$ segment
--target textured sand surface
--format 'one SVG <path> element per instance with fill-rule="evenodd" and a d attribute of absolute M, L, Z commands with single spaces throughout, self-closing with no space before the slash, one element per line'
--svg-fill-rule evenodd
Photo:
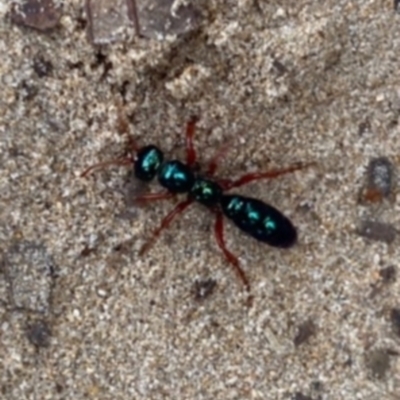
<path fill-rule="evenodd" d="M 85 29 L 86 19 L 81 1 L 72 0 L 66 5 L 58 28 L 48 34 L 11 23 L 6 0 L 0 0 L 0 252 L 0 397 L 8 400 L 153 399 L 400 400 L 400 337 L 393 328 L 393 308 L 400 307 L 398 279 L 380 270 L 394 265 L 395 276 L 400 258 L 397 236 L 391 244 L 363 239 L 356 232 L 361 220 L 368 218 L 400 226 L 396 171 L 400 153 L 400 74 L 400 18 L 390 1 L 316 1 L 212 0 L 198 4 L 203 16 L 201 27 L 191 33 L 164 41 L 133 38 L 97 48 L 89 42 Z M 257 182 L 239 189 L 242 194 L 258 197 L 282 210 L 299 228 L 299 244 L 290 250 L 276 250 L 244 236 L 229 223 L 224 224 L 227 247 L 238 257 L 252 285 L 253 307 L 246 307 L 246 292 L 214 242 L 213 215 L 195 204 L 165 232 L 147 254 L 139 258 L 138 250 L 174 204 L 168 200 L 137 209 L 130 200 L 139 188 L 129 180 L 127 168 L 111 168 L 82 179 L 79 174 L 89 165 L 118 156 L 126 149 L 127 132 L 141 144 L 157 143 L 168 155 L 184 159 L 184 124 L 193 113 L 200 117 L 195 142 L 202 162 L 209 160 L 220 145 L 230 142 L 230 150 L 218 168 L 219 177 L 241 176 L 244 172 L 284 167 L 299 162 L 317 162 L 314 167 L 271 181 Z M 390 197 L 374 204 L 359 201 L 370 159 L 385 155 L 394 165 L 394 188 Z M 203 300 L 195 295 L 196 281 L 216 280 L 213 292 Z M 159 189 L 156 183 L 149 186 L 153 192 Z"/>

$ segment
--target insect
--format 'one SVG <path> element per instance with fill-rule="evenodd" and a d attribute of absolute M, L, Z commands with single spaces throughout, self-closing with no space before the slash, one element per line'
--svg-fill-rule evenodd
<path fill-rule="evenodd" d="M 226 147 L 220 148 L 208 164 L 206 171 L 202 174 L 197 172 L 196 167 L 197 154 L 193 142 L 197 117 L 192 117 L 186 125 L 186 163 L 178 160 L 164 160 L 164 153 L 156 145 L 149 145 L 139 148 L 133 141 L 130 145 L 133 151 L 130 156 L 111 160 L 91 166 L 83 172 L 81 176 L 86 176 L 95 170 L 104 168 L 111 165 L 133 166 L 135 178 L 145 182 L 149 182 L 156 178 L 164 190 L 157 193 L 148 193 L 136 198 L 135 202 L 140 204 L 160 200 L 170 199 L 179 194 L 187 194 L 186 199 L 180 202 L 164 217 L 159 226 L 145 243 L 140 250 L 140 255 L 144 254 L 154 243 L 161 233 L 165 229 L 194 202 L 200 203 L 215 215 L 214 232 L 217 244 L 222 251 L 228 263 L 232 265 L 237 275 L 243 283 L 247 291 L 250 291 L 250 283 L 237 258 L 227 248 L 224 240 L 223 225 L 223 216 L 227 217 L 243 232 L 261 242 L 280 248 L 288 248 L 294 245 L 297 239 L 297 232 L 292 222 L 277 209 L 257 199 L 236 194 L 225 193 L 232 189 L 260 179 L 272 179 L 307 167 L 312 164 L 298 164 L 287 168 L 246 174 L 237 179 L 219 179 L 214 177 L 220 159 L 226 151 Z"/>

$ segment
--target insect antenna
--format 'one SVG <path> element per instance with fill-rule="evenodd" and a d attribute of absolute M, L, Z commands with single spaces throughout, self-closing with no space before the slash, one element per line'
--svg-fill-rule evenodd
<path fill-rule="evenodd" d="M 128 166 L 133 165 L 134 161 L 134 154 L 136 154 L 139 149 L 134 139 L 130 136 L 128 137 L 127 150 L 125 151 L 125 155 L 118 158 L 105 161 L 91 166 L 81 173 L 81 177 L 85 177 L 97 170 L 101 170 L 113 165 L 120 166 Z"/>

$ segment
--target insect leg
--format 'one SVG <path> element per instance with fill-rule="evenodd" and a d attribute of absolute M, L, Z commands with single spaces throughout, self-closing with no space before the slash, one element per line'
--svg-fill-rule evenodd
<path fill-rule="evenodd" d="M 156 193 L 148 193 L 138 197 L 134 198 L 134 203 L 140 205 L 142 205 L 149 202 L 160 200 L 165 200 L 173 198 L 175 196 L 173 193 L 166 191 L 162 192 Z"/>
<path fill-rule="evenodd" d="M 194 165 L 196 161 L 197 157 L 195 149 L 193 143 L 193 138 L 195 131 L 195 126 L 198 120 L 197 116 L 192 116 L 190 120 L 188 122 L 186 128 L 186 149 L 187 165 L 190 166 Z"/>
<path fill-rule="evenodd" d="M 122 157 L 124 158 L 119 158 L 110 160 L 100 163 L 93 165 L 85 170 L 85 171 L 81 173 L 81 177 L 85 177 L 91 173 L 96 170 L 100 170 L 112 165 L 125 166 L 129 166 L 133 164 L 133 162 L 132 158 L 128 157 Z"/>
<path fill-rule="evenodd" d="M 299 164 L 283 169 L 272 170 L 264 172 L 258 172 L 246 174 L 239 178 L 235 180 L 224 180 L 218 181 L 222 186 L 224 190 L 227 190 L 244 185 L 253 181 L 264 179 L 273 179 L 286 174 L 291 173 L 295 171 L 303 169 L 315 164 L 316 163 L 309 163 L 305 164 Z"/>
<path fill-rule="evenodd" d="M 223 232 L 223 214 L 219 211 L 215 211 L 216 217 L 214 229 L 216 240 L 219 247 L 222 251 L 226 259 L 233 267 L 235 272 L 240 279 L 243 283 L 247 291 L 250 292 L 250 284 L 245 273 L 240 266 L 237 258 L 227 249 L 224 241 Z"/>
<path fill-rule="evenodd" d="M 172 223 L 173 219 L 183 212 L 194 200 L 188 199 L 177 204 L 173 210 L 163 219 L 159 227 L 154 231 L 152 235 L 147 241 L 141 248 L 138 255 L 143 255 L 154 243 L 162 231 L 168 227 Z"/>

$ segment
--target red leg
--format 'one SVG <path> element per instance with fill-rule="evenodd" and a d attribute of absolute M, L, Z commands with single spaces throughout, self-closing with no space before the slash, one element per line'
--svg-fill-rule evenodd
<path fill-rule="evenodd" d="M 244 271 L 240 267 L 238 259 L 227 249 L 224 241 L 223 232 L 223 216 L 219 209 L 216 213 L 215 230 L 214 228 L 216 240 L 219 247 L 222 251 L 226 259 L 233 267 L 236 273 L 243 283 L 247 291 L 250 292 L 250 285 Z"/>
<path fill-rule="evenodd" d="M 173 193 L 167 192 L 162 192 L 158 193 L 148 193 L 144 195 L 134 198 L 134 203 L 141 204 L 146 204 L 144 203 L 160 200 L 164 200 L 173 198 L 175 196 Z"/>
<path fill-rule="evenodd" d="M 253 181 L 264 179 L 273 179 L 286 174 L 299 170 L 306 168 L 314 164 L 315 163 L 310 163 L 306 164 L 302 164 L 289 167 L 285 169 L 273 170 L 265 172 L 260 172 L 250 173 L 245 175 L 241 177 L 236 180 L 223 180 L 219 181 L 224 190 L 227 190 L 244 185 Z"/>
<path fill-rule="evenodd" d="M 193 138 L 195 131 L 195 126 L 198 120 L 198 118 L 194 116 L 193 115 L 187 124 L 186 131 L 186 144 L 187 162 L 187 166 L 191 166 L 196 162 L 196 158 L 197 158 L 193 143 Z"/>
<path fill-rule="evenodd" d="M 128 141 L 125 154 L 121 157 L 96 164 L 86 169 L 81 175 L 81 177 L 84 177 L 96 170 L 100 170 L 112 165 L 125 166 L 133 165 L 134 161 L 134 158 L 132 154 L 137 152 L 139 148 L 138 147 L 134 139 L 130 136 L 128 136 Z M 120 121 L 119 124 L 123 132 L 125 129 L 125 122 L 123 118 L 120 113 L 118 117 Z"/>
<path fill-rule="evenodd" d="M 162 231 L 170 225 L 174 218 L 183 212 L 194 200 L 188 199 L 177 204 L 173 210 L 163 219 L 160 226 L 154 231 L 152 235 L 149 239 L 142 247 L 139 252 L 139 255 L 143 255 L 154 243 Z"/>
<path fill-rule="evenodd" d="M 85 177 L 86 176 L 95 170 L 100 170 L 112 165 L 127 166 L 134 164 L 132 158 L 128 157 L 123 157 L 125 158 L 120 158 L 107 161 L 93 165 L 85 170 L 81 175 L 81 177 Z"/>

